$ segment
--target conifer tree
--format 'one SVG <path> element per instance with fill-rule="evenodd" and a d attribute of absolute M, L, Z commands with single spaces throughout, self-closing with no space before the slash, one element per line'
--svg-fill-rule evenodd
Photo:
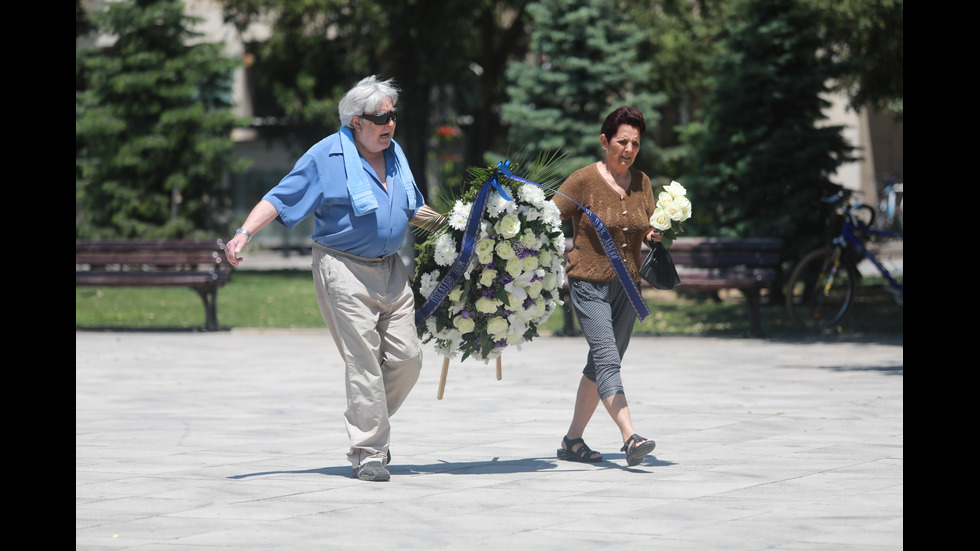
<path fill-rule="evenodd" d="M 819 198 L 834 187 L 829 177 L 851 157 L 852 149 L 841 134 L 842 127 L 825 124 L 827 101 L 821 97 L 840 68 L 820 54 L 819 19 L 808 3 L 798 0 L 733 0 L 732 26 L 723 52 L 714 60 L 716 80 L 707 103 L 703 129 L 696 140 L 697 169 L 684 181 L 696 210 L 687 231 L 698 235 L 771 236 L 784 238 L 784 257 L 793 259 L 798 252 L 816 245 L 824 224 Z"/>
<path fill-rule="evenodd" d="M 129 0 L 106 4 L 106 10 L 88 14 L 96 29 L 113 42 L 108 47 L 87 49 L 76 39 L 76 81 L 85 83 L 76 87 L 76 238 L 185 238 L 225 229 L 217 219 L 219 208 L 231 194 L 220 185 L 227 174 L 243 167 L 234 159 L 231 130 L 239 123 L 230 110 L 231 72 L 238 61 L 223 58 L 221 45 L 193 41 L 199 36 L 191 29 L 196 20 L 185 15 L 183 2 L 171 0 Z"/>
<path fill-rule="evenodd" d="M 608 113 L 626 103 L 644 112 L 648 131 L 655 127 L 660 117 L 656 109 L 665 100 L 662 95 L 651 93 L 647 87 L 648 64 L 637 59 L 637 47 L 642 37 L 641 32 L 618 4 L 611 0 L 543 0 L 527 5 L 531 31 L 528 59 L 508 65 L 508 100 L 502 107 L 502 118 L 509 124 L 508 137 L 512 149 L 547 155 L 559 151 L 568 156 L 569 168 L 578 168 L 596 160 L 601 152 L 599 141 L 600 126 Z M 636 167 L 641 169 L 651 163 L 654 150 L 652 139 L 645 139 Z"/>

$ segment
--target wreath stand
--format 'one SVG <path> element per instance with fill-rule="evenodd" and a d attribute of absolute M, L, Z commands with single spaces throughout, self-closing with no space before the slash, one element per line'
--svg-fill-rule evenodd
<path fill-rule="evenodd" d="M 444 390 L 447 378 L 450 359 L 446 356 L 443 363 L 437 395 L 437 399 L 440 400 L 443 398 Z M 502 380 L 501 356 L 497 356 L 496 361 L 496 380 Z"/>

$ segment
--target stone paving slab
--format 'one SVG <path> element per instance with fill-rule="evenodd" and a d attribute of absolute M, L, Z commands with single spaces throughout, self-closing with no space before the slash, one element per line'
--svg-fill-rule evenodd
<path fill-rule="evenodd" d="M 661 550 L 891 550 L 903 548 L 903 338 L 782 341 L 696 337 L 634 337 L 624 363 L 624 379 L 635 427 L 659 446 L 641 465 L 627 468 L 616 427 L 600 407 L 584 437 L 607 461 L 587 465 L 556 460 L 555 451 L 568 425 L 586 344 L 581 338 L 544 337 L 504 355 L 502 380 L 495 379 L 493 364 L 452 362 L 443 400 L 436 399 L 442 360 L 429 349 L 419 385 L 393 420 L 391 482 L 373 483 L 353 479 L 345 455 L 343 369 L 326 330 L 236 330 L 221 332 L 76 332 L 76 549 L 192 550 L 417 549 L 588 549 L 636 546 Z"/>

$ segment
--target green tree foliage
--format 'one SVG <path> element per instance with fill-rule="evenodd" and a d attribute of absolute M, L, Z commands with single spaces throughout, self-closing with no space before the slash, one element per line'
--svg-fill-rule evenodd
<path fill-rule="evenodd" d="M 629 13 L 642 31 L 643 39 L 639 46 L 640 59 L 648 60 L 651 66 L 647 82 L 648 89 L 666 94 L 668 100 L 661 108 L 661 123 L 654 133 L 658 148 L 654 171 L 678 180 L 692 170 L 693 153 L 685 134 L 686 126 L 699 120 L 712 76 L 705 61 L 717 55 L 723 44 L 720 38 L 729 23 L 723 9 L 728 0 L 641 0 L 630 4 Z"/>
<path fill-rule="evenodd" d="M 891 115 L 898 120 L 904 120 L 904 78 L 903 74 L 904 34 L 903 0 L 813 0 L 814 4 L 823 10 L 824 36 L 825 47 L 838 59 L 847 64 L 847 70 L 839 79 L 839 89 L 847 93 L 851 100 L 851 106 L 858 108 L 866 106 Z"/>
<path fill-rule="evenodd" d="M 234 158 L 231 130 L 242 123 L 229 110 L 232 71 L 238 61 L 224 59 L 221 44 L 191 43 L 198 35 L 190 29 L 197 20 L 185 16 L 183 2 L 167 0 L 133 0 L 108 3 L 106 10 L 88 14 L 96 29 L 113 40 L 109 47 L 87 49 L 76 42 L 76 238 L 185 238 L 226 230 L 217 218 L 230 194 L 221 184 L 226 174 L 244 167 Z"/>
<path fill-rule="evenodd" d="M 509 124 L 508 137 L 512 148 L 535 154 L 548 154 L 559 150 L 568 157 L 569 169 L 578 168 L 596 160 L 600 152 L 599 137 L 601 123 L 609 112 L 624 104 L 632 105 L 644 112 L 648 133 L 658 125 L 659 117 L 657 107 L 666 99 L 663 95 L 650 92 L 647 85 L 650 65 L 638 58 L 638 46 L 643 34 L 614 0 L 542 0 L 527 6 L 531 29 L 529 51 L 526 59 L 510 63 L 507 72 L 509 100 L 502 106 L 502 116 Z M 649 170 L 655 153 L 653 140 L 647 134 L 637 168 Z"/>
<path fill-rule="evenodd" d="M 416 174 L 425 173 L 429 149 L 439 140 L 438 126 L 451 126 L 465 141 L 466 162 L 482 166 L 484 152 L 499 131 L 499 117 L 494 110 L 503 96 L 503 72 L 506 61 L 524 46 L 523 11 L 527 0 L 369 0 L 354 2 L 346 0 L 222 0 L 225 17 L 246 36 L 252 23 L 267 23 L 271 31 L 269 38 L 245 44 L 248 52 L 254 56 L 255 65 L 249 70 L 257 116 L 280 118 L 284 123 L 284 135 L 297 154 L 339 127 L 335 106 L 346 89 L 368 74 L 395 79 L 400 88 L 398 138 Z M 426 179 L 420 178 L 417 182 L 426 193 Z"/>
<path fill-rule="evenodd" d="M 823 218 L 819 198 L 834 186 L 829 178 L 841 164 L 851 160 L 852 149 L 841 135 L 841 127 L 821 124 L 826 118 L 822 111 L 829 103 L 820 97 L 828 91 L 826 84 L 838 75 L 839 66 L 820 55 L 821 43 L 815 10 L 804 0 L 734 0 L 730 34 L 725 39 L 725 52 L 714 59 L 715 84 L 708 102 L 702 131 L 697 137 L 697 170 L 685 181 L 697 213 L 690 223 L 691 232 L 705 235 L 780 236 L 785 240 L 785 258 L 795 258 L 799 251 L 816 245 L 822 233 Z"/>

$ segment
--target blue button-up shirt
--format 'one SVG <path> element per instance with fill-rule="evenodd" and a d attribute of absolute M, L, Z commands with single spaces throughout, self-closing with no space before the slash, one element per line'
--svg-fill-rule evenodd
<path fill-rule="evenodd" d="M 373 258 L 387 257 L 399 251 L 403 244 L 409 221 L 416 214 L 408 208 L 408 200 L 392 144 L 385 152 L 387 191 L 369 163 L 361 156 L 361 165 L 370 178 L 379 209 L 359 217 L 355 215 L 346 183 L 346 174 L 339 133 L 335 133 L 318 142 L 298 160 L 289 174 L 262 198 L 274 205 L 279 214 L 277 220 L 290 230 L 311 214 L 315 216 L 313 240 L 325 246 L 359 256 Z M 420 206 L 424 204 L 421 192 L 413 186 L 416 196 L 415 204 Z M 321 181 L 319 166 L 324 163 L 327 181 Z"/>

